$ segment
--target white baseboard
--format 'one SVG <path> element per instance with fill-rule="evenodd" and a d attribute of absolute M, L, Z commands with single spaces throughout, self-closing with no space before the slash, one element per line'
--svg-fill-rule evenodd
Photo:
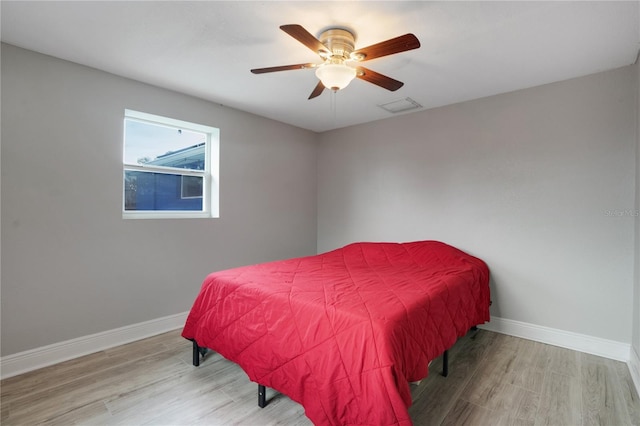
<path fill-rule="evenodd" d="M 0 358 L 0 378 L 7 378 L 41 368 L 117 346 L 146 338 L 183 327 L 188 313 L 188 312 L 177 314 L 102 332 L 49 345 L 10 355 Z"/>
<path fill-rule="evenodd" d="M 632 346 L 631 351 L 631 355 L 629 360 L 627 364 L 629 368 L 633 382 L 638 393 L 640 396 L 640 355 Z"/>
<path fill-rule="evenodd" d="M 561 347 L 620 361 L 627 363 L 630 359 L 631 349 L 631 345 L 624 343 L 566 331 L 497 317 L 493 317 L 490 322 L 478 327 L 487 330 Z"/>

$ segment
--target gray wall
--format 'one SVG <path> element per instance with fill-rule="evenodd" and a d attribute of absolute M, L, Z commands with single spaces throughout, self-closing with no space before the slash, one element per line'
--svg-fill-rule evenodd
<path fill-rule="evenodd" d="M 406 240 L 433 239 L 446 241 L 486 260 L 492 271 L 492 312 L 494 316 L 627 343 L 631 343 L 633 314 L 634 218 L 630 215 L 617 216 L 619 212 L 634 208 L 636 145 L 635 67 L 627 67 L 612 71 L 324 133 L 319 146 L 318 205 L 318 250 L 323 251 L 357 240 Z"/>
<path fill-rule="evenodd" d="M 187 311 L 193 302 L 204 276 L 211 271 L 251 263 L 316 253 L 316 183 L 317 134 L 214 104 L 3 44 L 2 49 L 2 248 L 2 356 L 45 345 Z M 127 108 L 221 128 L 220 219 L 125 220 L 121 218 L 123 109 Z"/>

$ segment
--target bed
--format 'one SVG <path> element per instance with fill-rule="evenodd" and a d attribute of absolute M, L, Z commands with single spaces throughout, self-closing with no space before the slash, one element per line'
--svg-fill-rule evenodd
<path fill-rule="evenodd" d="M 252 382 L 278 390 L 304 406 L 307 417 L 316 425 L 412 425 L 407 409 L 411 404 L 410 383 L 427 377 L 429 362 L 438 357 L 472 328 L 489 320 L 489 269 L 483 261 L 456 248 L 438 241 L 417 241 L 404 243 L 367 242 L 355 243 L 321 254 L 247 266 L 216 272 L 207 276 L 188 316 L 181 336 L 194 342 L 194 354 L 209 348 L 241 366 Z"/>

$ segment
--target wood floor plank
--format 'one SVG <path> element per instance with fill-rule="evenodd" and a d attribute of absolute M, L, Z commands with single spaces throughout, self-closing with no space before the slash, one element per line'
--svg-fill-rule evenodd
<path fill-rule="evenodd" d="M 594 425 L 626 425 L 631 424 L 624 397 L 615 369 L 609 361 L 603 358 L 587 354 L 581 354 L 582 362 L 582 400 L 584 409 L 583 414 L 583 425 L 587 426 Z"/>
<path fill-rule="evenodd" d="M 615 369 L 621 384 L 621 391 L 624 397 L 631 424 L 640 426 L 640 397 L 636 389 L 632 378 L 629 372 L 629 367 L 626 363 L 620 362 L 614 362 Z"/>
<path fill-rule="evenodd" d="M 519 362 L 518 355 L 522 356 L 524 352 L 518 348 L 520 339 L 509 336 L 502 335 L 496 338 L 496 343 L 487 354 L 484 359 L 479 362 L 475 372 L 461 393 L 459 398 L 483 408 L 501 413 L 508 412 L 512 413 L 512 417 L 526 422 L 533 421 L 537 412 L 540 401 L 540 393 L 521 386 L 534 380 L 523 380 L 524 376 L 528 377 L 538 373 L 536 368 L 527 366 L 526 360 Z"/>
<path fill-rule="evenodd" d="M 582 396 L 580 378 L 565 375 L 549 370 L 545 376 L 544 384 L 541 395 L 541 399 L 535 421 L 536 426 L 574 425 L 578 425 L 582 424 Z"/>
<path fill-rule="evenodd" d="M 86 425 L 91 424 L 99 425 L 108 423 L 111 419 L 111 416 L 105 405 L 102 401 L 97 401 L 81 407 L 73 407 L 68 412 L 60 413 L 56 413 L 56 415 L 46 421 L 47 426 Z"/>
<path fill-rule="evenodd" d="M 477 367 L 480 360 L 484 358 L 485 352 L 491 345 L 496 337 L 496 333 L 488 333 L 481 330 L 476 334 L 467 336 L 459 340 L 449 352 L 450 358 L 450 369 L 449 374 L 446 378 L 441 375 L 442 363 L 442 358 L 435 359 L 429 369 L 429 376 L 417 386 L 412 386 L 412 394 L 413 404 L 408 410 L 415 423 L 422 425 L 435 425 L 439 424 L 456 401 L 463 388 Z"/>
<path fill-rule="evenodd" d="M 210 424 L 230 424 L 223 417 L 224 413 L 235 410 L 243 410 L 240 406 L 223 392 L 219 389 L 208 392 L 206 391 L 183 398 L 178 397 L 174 404 L 170 404 L 160 407 L 159 411 L 148 413 L 142 412 L 133 414 L 138 417 L 136 424 L 143 425 L 156 425 L 179 424 L 191 425 L 206 421 Z M 133 416 L 119 416 L 117 424 L 127 425 L 131 423 Z"/>
<path fill-rule="evenodd" d="M 498 378 L 493 378 L 486 376 L 481 376 L 471 381 L 462 393 L 460 398 L 467 401 L 493 411 L 504 413 L 507 412 L 512 413 L 513 417 L 527 422 L 534 421 L 540 402 L 540 395 L 536 393 L 513 385 L 509 383 L 501 383 Z"/>
<path fill-rule="evenodd" d="M 545 358 L 547 346 L 538 342 L 534 342 L 529 340 L 519 339 L 517 343 L 515 357 L 512 364 L 506 370 L 504 380 L 513 385 L 536 393 L 540 393 L 542 389 L 546 367 Z"/>
<path fill-rule="evenodd" d="M 572 350 L 555 346 L 547 345 L 546 346 L 544 361 L 547 365 L 547 369 L 552 372 L 558 373 L 566 376 L 579 378 L 581 375 L 580 353 Z"/>
<path fill-rule="evenodd" d="M 447 415 L 441 424 L 443 426 L 472 426 L 485 425 L 500 426 L 504 425 L 515 426 L 532 426 L 535 424 L 530 420 L 526 420 L 514 417 L 512 413 L 491 410 L 460 399 L 456 403 Z"/>
<path fill-rule="evenodd" d="M 105 367 L 105 364 L 109 361 L 104 352 L 99 352 L 54 365 L 2 380 L 2 386 L 0 390 L 0 399 L 12 399 L 26 394 L 30 392 L 34 389 L 45 390 L 51 387 L 70 382 L 74 380 L 88 370 L 97 370 Z"/>
<path fill-rule="evenodd" d="M 127 415 L 136 411 L 153 411 L 155 407 L 165 407 L 177 399 L 186 400 L 195 393 L 205 393 L 221 389 L 233 377 L 237 375 L 235 369 L 226 368 L 219 362 L 209 364 L 206 368 L 188 368 L 176 375 L 168 376 L 162 380 L 157 381 L 132 389 L 128 392 L 122 392 L 107 396 L 104 401 L 110 412 L 114 415 Z"/>

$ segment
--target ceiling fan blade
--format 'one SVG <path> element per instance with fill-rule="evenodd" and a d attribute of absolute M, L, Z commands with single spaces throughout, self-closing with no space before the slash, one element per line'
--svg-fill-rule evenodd
<path fill-rule="evenodd" d="M 304 28 L 300 25 L 294 24 L 289 24 L 280 26 L 280 30 L 281 29 L 288 34 L 313 51 L 317 54 L 324 53 L 322 54 L 326 55 L 330 54 L 329 50 L 315 37 L 311 34 Z"/>
<path fill-rule="evenodd" d="M 325 87 L 321 81 L 320 80 L 310 95 L 308 99 L 312 99 L 318 96 L 324 91 Z"/>
<path fill-rule="evenodd" d="M 420 43 L 416 36 L 410 33 L 391 39 L 357 50 L 352 53 L 353 58 L 359 61 L 365 61 L 381 57 L 406 51 L 418 48 L 420 47 Z M 362 59 L 358 59 L 361 55 L 365 55 Z"/>
<path fill-rule="evenodd" d="M 381 74 L 363 67 L 356 67 L 357 72 L 356 77 L 391 91 L 395 91 L 404 85 L 404 83 Z"/>
<path fill-rule="evenodd" d="M 305 64 L 300 64 L 280 66 L 270 67 L 264 68 L 252 69 L 251 72 L 255 74 L 267 73 L 274 72 L 290 70 L 305 69 L 312 68 L 316 67 L 316 64 L 310 63 L 303 63 Z"/>

